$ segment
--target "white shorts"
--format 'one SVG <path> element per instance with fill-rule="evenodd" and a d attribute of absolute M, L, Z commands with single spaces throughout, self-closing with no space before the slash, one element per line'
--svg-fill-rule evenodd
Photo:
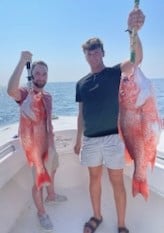
<path fill-rule="evenodd" d="M 92 137 L 94 138 L 88 137 L 83 136 L 83 144 L 81 150 L 80 161 L 81 159 L 81 164 L 90 167 L 94 167 L 102 165 L 106 166 L 107 168 L 114 169 L 122 169 L 124 166 L 124 151 L 125 147 L 123 142 L 118 134 L 115 134 L 106 136 L 98 137 Z"/>

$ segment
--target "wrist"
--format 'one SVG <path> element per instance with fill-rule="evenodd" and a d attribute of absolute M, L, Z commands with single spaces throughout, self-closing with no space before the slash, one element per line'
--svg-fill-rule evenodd
<path fill-rule="evenodd" d="M 19 61 L 20 66 L 24 67 L 26 64 L 26 60 L 21 58 Z"/>
<path fill-rule="evenodd" d="M 132 34 L 133 31 L 131 29 L 128 29 L 124 31 L 129 33 L 129 35 L 133 35 Z"/>
<path fill-rule="evenodd" d="M 138 34 L 137 31 L 133 30 L 134 29 L 130 30 L 132 29 L 128 29 L 124 31 L 127 32 L 128 32 L 130 37 L 132 38 L 133 37 L 137 37 Z"/>

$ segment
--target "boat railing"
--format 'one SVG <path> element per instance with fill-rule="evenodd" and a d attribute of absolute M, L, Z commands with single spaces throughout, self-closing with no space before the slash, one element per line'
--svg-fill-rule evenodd
<path fill-rule="evenodd" d="M 21 169 L 25 164 L 26 163 L 24 153 L 19 141 L 18 137 L 17 139 L 13 139 L 4 144 L 5 145 L 0 146 L 0 189 Z M 5 177 L 4 175 L 5 173 Z"/>
<path fill-rule="evenodd" d="M 8 144 L 10 145 L 5 145 L 1 147 L 0 148 L 0 159 L 2 159 L 7 156 L 8 156 L 12 153 L 16 151 L 16 149 L 14 145 Z"/>
<path fill-rule="evenodd" d="M 2 210 L 0 214 L 1 224 L 1 232 L 6 233 L 12 232 L 11 230 L 20 216 L 26 205 L 31 201 L 31 196 L 29 195 L 28 188 L 30 184 L 32 187 L 32 182 L 30 170 L 26 163 L 24 153 L 22 148 L 20 145 L 19 139 L 12 139 L 10 142 L 6 143 L 0 147 L 0 205 Z M 9 211 L 5 206 L 11 206 L 13 211 Z M 16 201 L 15 197 L 18 197 L 20 201 Z"/>
<path fill-rule="evenodd" d="M 164 161 L 164 153 L 160 152 L 158 152 L 157 158 Z"/>

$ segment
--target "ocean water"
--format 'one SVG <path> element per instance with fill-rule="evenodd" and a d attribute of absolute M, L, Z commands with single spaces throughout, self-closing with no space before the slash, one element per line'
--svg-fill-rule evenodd
<path fill-rule="evenodd" d="M 49 83 L 47 84 L 45 89 L 52 95 L 53 99 L 53 106 L 52 115 L 55 116 L 76 116 L 77 114 L 78 105 L 75 101 L 75 91 L 76 83 L 74 82 L 62 82 L 58 83 Z M 0 127 L 1 127 L 17 122 L 19 119 L 19 107 L 17 103 L 10 97 L 8 95 L 6 92 L 6 88 L 4 87 L 0 87 Z"/>
<path fill-rule="evenodd" d="M 46 87 L 46 90 L 50 92 L 53 98 L 53 116 L 76 116 L 78 111 L 78 105 L 75 101 L 75 89 L 76 83 L 74 82 L 62 82 L 58 83 L 48 83 Z M 0 87 L 0 127 L 17 122 L 19 119 L 19 109 L 18 105 L 14 102 L 12 98 L 7 95 L 5 87 Z M 161 117 L 163 117 L 164 119 L 164 79 L 152 79 L 152 83 L 154 87 L 158 106 Z"/>

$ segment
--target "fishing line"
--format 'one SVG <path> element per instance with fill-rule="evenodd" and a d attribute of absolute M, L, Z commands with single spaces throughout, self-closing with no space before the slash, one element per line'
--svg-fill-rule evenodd
<path fill-rule="evenodd" d="M 131 49 L 130 60 L 132 63 L 136 63 L 135 62 L 136 57 L 135 48 L 137 37 L 137 30 L 134 26 L 134 28 L 132 28 L 131 43 Z M 139 4 L 140 0 L 135 0 L 134 3 L 134 10 L 137 10 L 139 8 Z"/>

